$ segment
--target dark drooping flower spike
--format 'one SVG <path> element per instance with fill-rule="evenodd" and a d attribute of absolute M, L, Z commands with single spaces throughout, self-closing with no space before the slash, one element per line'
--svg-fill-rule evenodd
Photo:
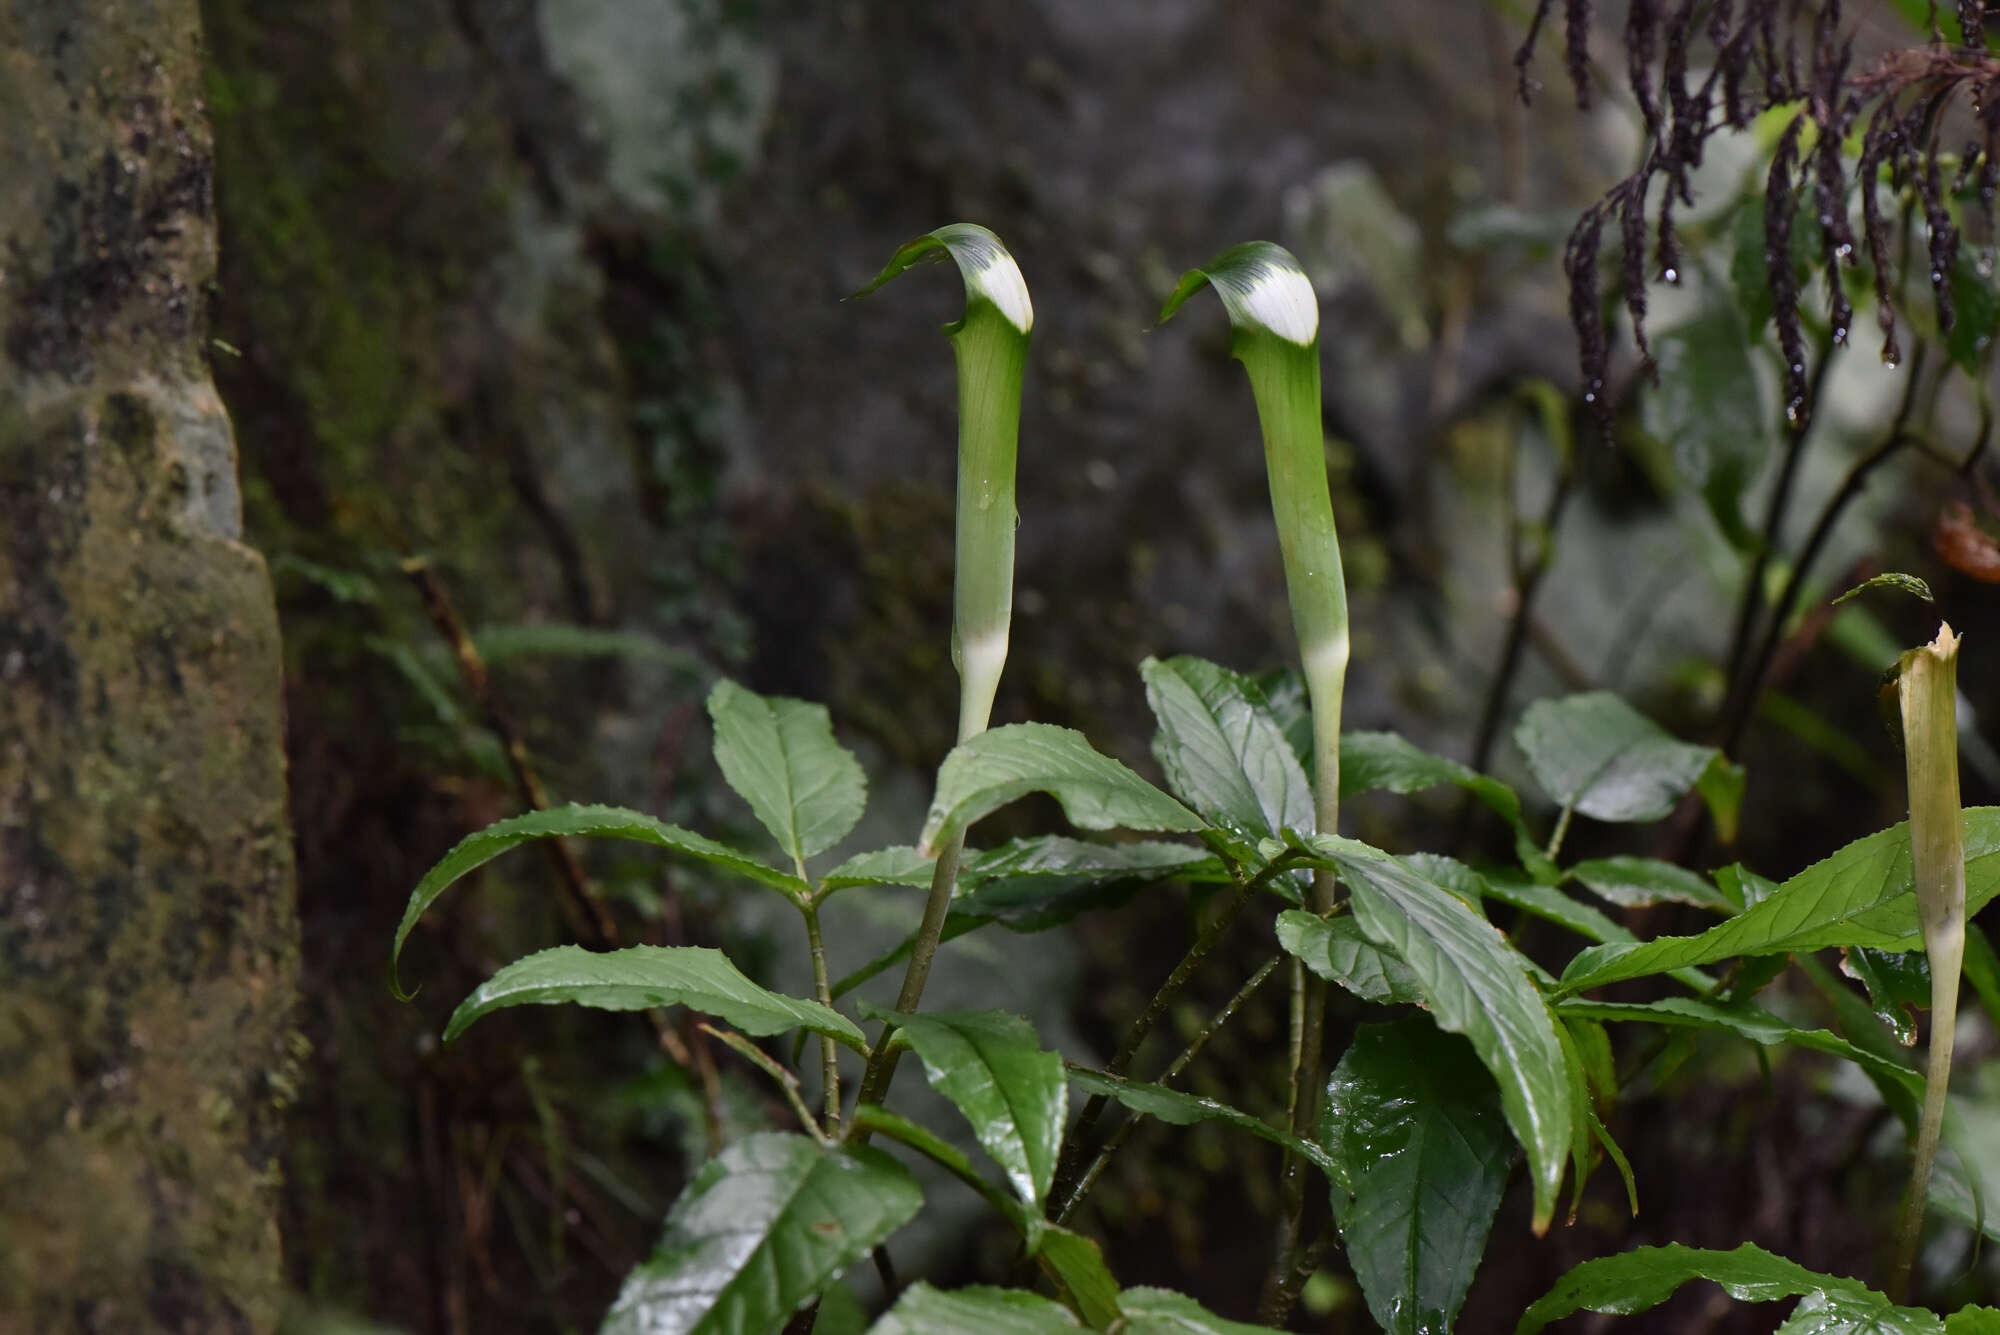
<path fill-rule="evenodd" d="M 1986 235 L 1994 235 L 1994 197 L 2000 193 L 2000 61 L 1983 50 L 1986 0 L 1957 0 L 1957 18 L 1969 44 L 1892 50 L 1853 74 L 1851 35 L 1843 35 L 1842 0 L 1631 0 L 1624 31 L 1627 78 L 1650 139 L 1641 167 L 1586 210 L 1566 241 L 1563 258 L 1587 404 L 1609 437 L 1608 346 L 1598 269 L 1604 228 L 1616 218 L 1621 239 L 1624 303 L 1643 372 L 1653 372 L 1645 334 L 1644 251 L 1652 240 L 1662 280 L 1675 282 L 1680 266 L 1674 210 L 1694 201 L 1691 179 L 1710 135 L 1789 102 L 1805 104 L 1781 135 L 1769 171 L 1763 213 L 1767 279 L 1783 354 L 1788 417 L 1802 426 L 1811 410 L 1793 238 L 1801 193 L 1811 184 L 1820 265 L 1828 284 L 1828 318 L 1835 343 L 1846 341 L 1854 317 L 1842 274 L 1864 242 L 1874 274 L 1884 362 L 1898 362 L 1890 249 L 1879 191 L 1885 168 L 1892 186 L 1911 191 L 1925 224 L 1930 276 L 1941 329 L 1953 328 L 1952 277 L 1961 238 L 1948 201 L 1976 178 Z M 1981 131 L 1949 189 L 1940 163 L 1939 127 L 1945 104 L 1963 90 Z M 1564 0 L 1565 66 L 1581 106 L 1589 104 L 1588 0 Z M 1523 100 L 1534 86 L 1528 67 L 1555 0 L 1537 0 L 1528 33 L 1515 58 Z M 1689 69 L 1701 67 L 1691 48 L 1701 38 L 1713 49 L 1705 77 L 1691 85 Z M 1844 156 L 1849 135 L 1863 124 L 1857 169 L 1849 176 Z M 1661 201 L 1649 235 L 1642 206 L 1657 181 Z M 1849 223 L 1850 187 L 1861 196 L 1863 236 Z"/>

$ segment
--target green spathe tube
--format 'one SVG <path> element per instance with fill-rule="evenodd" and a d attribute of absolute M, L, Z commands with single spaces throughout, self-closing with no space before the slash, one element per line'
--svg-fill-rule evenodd
<path fill-rule="evenodd" d="M 1317 833 L 1337 834 L 1341 706 L 1350 649 L 1344 577 L 1327 476 L 1322 426 L 1317 301 L 1310 281 L 1289 251 L 1271 242 L 1251 242 L 1228 249 L 1204 266 L 1187 272 L 1162 309 L 1161 323 L 1171 318 L 1191 295 L 1207 284 L 1220 295 L 1233 327 L 1232 353 L 1247 370 L 1259 414 L 1272 502 L 1294 624 L 1313 716 Z"/>
<path fill-rule="evenodd" d="M 1026 285 L 1012 256 L 992 232 L 975 224 L 958 223 L 943 227 L 904 244 L 858 296 L 870 293 L 915 264 L 949 257 L 958 265 L 968 301 L 962 319 L 945 327 L 957 360 L 960 426 L 955 567 L 953 657 L 961 678 L 960 742 L 985 731 L 1008 649 L 1016 526 L 1015 479 L 1021 390 L 1033 311 Z"/>
<path fill-rule="evenodd" d="M 1913 882 L 1921 930 L 1932 978 L 1931 1028 L 1924 1097 L 1909 1187 L 1900 1227 L 1890 1293 L 1900 1301 L 1916 1254 L 1947 1095 L 1965 937 L 1965 867 L 1957 756 L 1956 677 L 1959 638 L 1943 624 L 1933 642 L 1901 655 L 1897 680 L 1906 761 Z"/>

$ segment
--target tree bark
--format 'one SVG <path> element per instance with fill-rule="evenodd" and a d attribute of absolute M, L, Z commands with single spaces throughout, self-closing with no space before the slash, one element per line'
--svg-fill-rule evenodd
<path fill-rule="evenodd" d="M 205 308 L 216 262 L 197 0 L 0 0 L 0 433 L 0 1332 L 251 1332 L 275 1327 L 280 1295 L 275 1130 L 300 1064 L 292 1023 L 297 947 L 282 741 L 281 656 L 270 583 L 262 560 L 241 542 L 234 437 L 206 365 Z"/>

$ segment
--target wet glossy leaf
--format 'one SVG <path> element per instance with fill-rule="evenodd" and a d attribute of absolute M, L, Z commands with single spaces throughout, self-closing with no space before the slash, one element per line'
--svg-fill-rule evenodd
<path fill-rule="evenodd" d="M 1904 1046 L 1913 1046 L 1917 1039 L 1915 1012 L 1931 1006 L 1931 973 L 1927 954 L 1919 951 L 1897 953 L 1852 946 L 1842 952 L 1842 972 L 1862 983 L 1875 1013 Z"/>
<path fill-rule="evenodd" d="M 1494 927 L 1457 898 L 1381 852 L 1353 840 L 1321 836 L 1309 841 L 1312 851 L 1339 870 L 1352 895 L 1353 911 L 1366 935 L 1401 955 L 1421 984 L 1438 1027 L 1465 1035 L 1498 1083 L 1507 1121 L 1528 1154 L 1535 1199 L 1534 1224 L 1539 1231 L 1552 1217 L 1576 1115 L 1554 1022 L 1546 1001 L 1529 980 L 1530 965 Z"/>
<path fill-rule="evenodd" d="M 1947 1335 L 2000 1335 L 2000 1309 L 1976 1305 L 1963 1308 L 1947 1317 L 1945 1325 Z"/>
<path fill-rule="evenodd" d="M 1312 830 L 1314 817 L 1313 796 L 1305 774 L 1255 680 L 1198 658 L 1182 656 L 1162 661 L 1148 657 L 1141 665 L 1148 701 L 1160 725 L 1152 746 L 1173 791 L 1212 822 L 1256 836 L 1280 834 L 1284 829 Z"/>
<path fill-rule="evenodd" d="M 1093 749 L 1081 733 L 1051 725 L 1028 723 L 997 727 L 955 747 L 943 763 L 920 845 L 930 849 L 986 814 L 1033 791 L 1054 795 L 1073 824 L 1086 828 L 1197 832 L 1205 824 L 1184 806 L 1145 781 L 1127 767 Z"/>
<path fill-rule="evenodd" d="M 1820 1290 L 1806 1295 L 1774 1335 L 1945 1335 L 1946 1326 L 1934 1313 L 1921 1309 L 1888 1305 L 1879 1295 L 1858 1296 L 1853 1294 Z"/>
<path fill-rule="evenodd" d="M 1061 1335 L 1083 1329 L 1069 1309 L 1045 1297 L 1021 1290 L 981 1287 L 971 1287 L 945 1292 L 918 1281 L 907 1289 L 893 1307 L 870 1328 L 867 1335 L 937 1335 L 941 1332 L 979 1332 L 983 1335 Z"/>
<path fill-rule="evenodd" d="M 761 696 L 725 679 L 717 682 L 707 699 L 707 709 L 714 726 L 714 756 L 724 776 L 790 858 L 799 863 L 833 845 L 853 828 L 865 809 L 866 780 L 858 760 L 835 740 L 826 707 L 790 698 Z"/>
<path fill-rule="evenodd" d="M 804 1136 L 764 1133 L 735 1142 L 701 1167 L 670 1211 L 656 1252 L 628 1275 L 599 1335 L 724 1335 L 775 1330 L 841 1270 L 861 1258 L 915 1215 L 922 1202 L 921 1190 L 905 1168 L 878 1149 L 826 1147 Z"/>
<path fill-rule="evenodd" d="M 1715 749 L 1680 742 L 1611 693 L 1598 691 L 1538 702 L 1525 710 L 1514 736 L 1539 784 L 1557 804 L 1602 821 L 1645 822 L 1665 818 L 1679 798 L 1695 784 L 1716 754 Z"/>
<path fill-rule="evenodd" d="M 1695 1249 L 1676 1244 L 1642 1248 L 1585 1262 L 1572 1269 L 1542 1298 L 1530 1307 L 1517 1325 L 1515 1335 L 1532 1335 L 1552 1322 L 1579 1310 L 1630 1315 L 1659 1305 L 1684 1284 L 1697 1279 L 1713 1280 L 1739 1301 L 1764 1302 L 1821 1291 L 1874 1300 L 1886 1309 L 1889 1300 L 1855 1280 L 1819 1274 L 1747 1243 L 1729 1251 Z"/>
<path fill-rule="evenodd" d="M 1623 856 L 1582 861 L 1569 869 L 1569 874 L 1608 902 L 1623 907 L 1639 907 L 1668 902 L 1683 903 L 1732 915 L 1736 906 L 1707 878 L 1671 863 L 1648 858 Z"/>
<path fill-rule="evenodd" d="M 1040 1207 L 1047 1193 L 1060 1149 L 1067 1106 L 1067 1086 L 1061 1056 L 1042 1049 L 1031 1025 L 1024 1018 L 995 1011 L 975 1012 L 933 1012 L 897 1017 L 899 1035 L 920 1057 L 931 1085 L 956 1105 L 972 1125 L 981 1146 L 1003 1169 L 1021 1199 Z"/>
<path fill-rule="evenodd" d="M 821 877 L 822 888 L 837 889 L 864 886 L 896 886 L 927 889 L 932 881 L 936 858 L 924 854 L 913 846 L 895 845 L 854 855 Z"/>
<path fill-rule="evenodd" d="M 1791 1026 L 1767 1010 L 1747 1002 L 1722 1002 L 1676 997 L 1645 1003 L 1594 1002 L 1571 999 L 1557 1004 L 1560 1016 L 1607 1021 L 1630 1021 L 1728 1032 L 1766 1046 L 1787 1044 L 1832 1055 L 1855 1063 L 1873 1076 L 1896 1081 L 1914 1094 L 1922 1092 L 1920 1075 L 1906 1066 L 1884 1059 L 1825 1030 L 1803 1030 Z"/>
<path fill-rule="evenodd" d="M 511 849 L 535 839 L 557 836 L 608 837 L 646 843 L 696 858 L 793 895 L 810 893 L 805 881 L 700 835 L 632 810 L 609 806 L 568 805 L 503 820 L 465 837 L 426 873 L 411 895 L 392 947 L 392 970 L 409 933 L 425 910 L 457 880 Z"/>
<path fill-rule="evenodd" d="M 1207 1311 L 1191 1298 L 1179 1293 L 1155 1288 L 1142 1287 L 1124 1290 L 1118 1298 L 1128 1323 L 1124 1329 L 1132 1335 L 1278 1335 L 1272 1328 L 1225 1320 Z"/>
<path fill-rule="evenodd" d="M 572 1003 L 608 1010 L 638 1010 L 679 1004 L 715 1017 L 749 1035 L 765 1036 L 800 1027 L 829 1036 L 862 1052 L 867 1048 L 862 1032 L 844 1016 L 820 1004 L 767 991 L 744 976 L 721 951 L 706 948 L 637 946 L 601 953 L 565 945 L 533 954 L 504 966 L 460 1004 L 447 1025 L 443 1041 L 450 1042 L 474 1022 L 495 1010 L 526 1004 Z"/>
<path fill-rule="evenodd" d="M 1837 946 L 1862 945 L 1889 950 L 1909 950 L 1917 947 L 1917 908 L 1913 891 L 1907 823 L 1901 823 L 1850 844 L 1784 882 L 1778 889 L 1737 916 L 1693 937 L 1662 937 L 1640 944 L 1601 945 L 1580 952 L 1563 974 L 1563 990 L 1575 992 L 1619 980 L 1746 955 L 1807 951 Z M 1963 811 L 1968 917 L 2000 892 L 2000 807 L 1977 807 Z"/>
<path fill-rule="evenodd" d="M 1884 572 L 1868 578 L 1831 600 L 1830 606 L 1837 606 L 1868 590 L 1876 588 L 1892 588 L 1918 598 L 1927 603 L 1934 603 L 1935 599 L 1927 583 L 1920 578 L 1900 572 Z"/>
<path fill-rule="evenodd" d="M 1303 961 L 1312 972 L 1368 1001 L 1385 1004 L 1422 1003 L 1425 997 L 1419 982 L 1399 956 L 1367 938 L 1350 914 L 1324 920 L 1304 911 L 1288 910 L 1277 916 L 1277 936 L 1281 948 Z"/>
<path fill-rule="evenodd" d="M 1069 1081 L 1091 1094 L 1108 1096 L 1133 1111 L 1176 1126 L 1212 1120 L 1225 1122 L 1288 1150 L 1330 1174 L 1336 1171 L 1333 1158 L 1317 1145 L 1289 1134 L 1250 1114 L 1221 1102 L 1148 1083 L 1122 1079 L 1084 1068 L 1068 1066 Z"/>
<path fill-rule="evenodd" d="M 1762 464 L 1766 410 L 1743 319 L 1729 301 L 1715 302 L 1685 322 L 1652 338 L 1658 374 L 1657 388 L 1640 399 L 1643 428 L 1671 448 L 1677 470 L 1701 496 L 1731 542 L 1741 547 L 1749 538 L 1739 506 L 1743 492 Z"/>
<path fill-rule="evenodd" d="M 1333 1212 L 1370 1311 L 1388 1335 L 1430 1335 L 1451 1329 L 1476 1271 L 1513 1161 L 1513 1146 L 1494 1085 L 1467 1074 L 1477 1057 L 1465 1039 L 1441 1033 L 1426 1019 L 1416 1018 L 1385 1026 L 1362 1026 L 1329 1079 L 1318 1135 L 1341 1169 L 1332 1191 Z"/>

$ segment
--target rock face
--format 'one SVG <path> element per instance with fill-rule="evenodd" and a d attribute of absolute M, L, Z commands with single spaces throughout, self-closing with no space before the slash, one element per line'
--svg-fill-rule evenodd
<path fill-rule="evenodd" d="M 205 365 L 205 306 L 216 263 L 196 0 L 6 0 L 0 13 L 0 391 L 0 1202 L 0 1332 L 252 1332 L 274 1327 L 280 1295 L 273 1129 L 298 1060 L 291 1023 L 297 947 L 282 743 L 281 658 L 270 584 L 262 559 L 242 543 L 232 428 Z"/>

